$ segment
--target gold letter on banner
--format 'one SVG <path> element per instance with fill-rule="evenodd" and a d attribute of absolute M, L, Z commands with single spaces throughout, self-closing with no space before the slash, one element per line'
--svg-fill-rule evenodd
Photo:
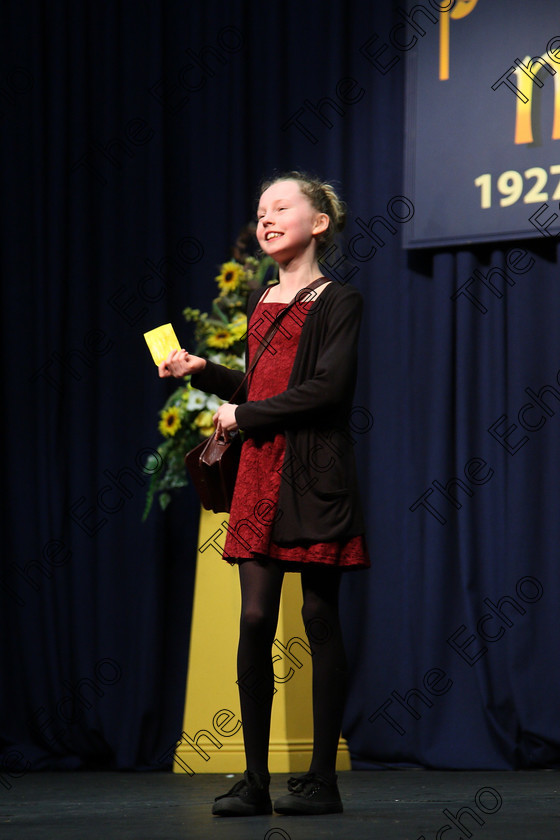
<path fill-rule="evenodd" d="M 554 114 L 551 140 L 560 139 L 560 76 L 543 57 L 533 59 L 526 55 L 521 64 L 528 68 L 528 72 L 518 65 L 515 70 L 517 79 L 518 95 L 516 94 L 517 108 L 516 106 L 515 144 L 533 143 L 532 118 L 532 105 L 535 83 L 541 89 L 544 83 L 536 78 L 536 72 L 532 71 L 535 63 L 540 62 L 540 69 L 546 69 L 549 74 L 554 76 Z"/>
<path fill-rule="evenodd" d="M 447 80 L 449 77 L 449 55 L 450 29 L 449 18 L 456 20 L 463 18 L 470 14 L 477 4 L 478 0 L 458 0 L 453 8 L 448 12 L 441 10 L 440 19 L 440 44 L 439 55 L 440 61 L 439 80 Z"/>

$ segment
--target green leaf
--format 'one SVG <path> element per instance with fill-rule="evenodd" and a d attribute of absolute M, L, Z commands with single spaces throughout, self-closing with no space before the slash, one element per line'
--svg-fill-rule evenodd
<path fill-rule="evenodd" d="M 169 504 L 171 500 L 171 495 L 168 493 L 161 493 L 159 499 L 160 506 L 161 510 L 165 510 Z"/>
<path fill-rule="evenodd" d="M 224 325 L 229 325 L 229 320 L 224 313 L 216 301 L 213 301 L 212 308 L 212 313 L 217 316 L 221 323 L 226 324 Z"/>

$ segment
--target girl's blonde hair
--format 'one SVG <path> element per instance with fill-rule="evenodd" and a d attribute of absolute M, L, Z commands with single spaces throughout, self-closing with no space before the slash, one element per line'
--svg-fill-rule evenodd
<path fill-rule="evenodd" d="M 321 213 L 325 213 L 329 218 L 329 225 L 327 230 L 317 236 L 317 256 L 321 256 L 333 242 L 335 235 L 344 228 L 347 214 L 345 204 L 339 197 L 333 187 L 329 184 L 300 171 L 295 170 L 275 175 L 261 184 L 259 196 L 272 185 L 280 181 L 292 180 L 298 183 L 301 193 L 307 197 L 314 209 Z"/>

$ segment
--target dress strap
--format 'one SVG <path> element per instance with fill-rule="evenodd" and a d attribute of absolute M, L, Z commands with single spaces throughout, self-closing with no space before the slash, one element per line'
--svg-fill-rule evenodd
<path fill-rule="evenodd" d="M 328 277 L 322 275 L 309 285 L 309 286 L 299 291 L 312 291 L 316 288 L 325 284 L 331 282 Z M 265 291 L 263 295 L 258 299 L 257 305 L 262 303 L 267 296 L 270 289 L 278 285 L 278 282 L 268 286 Z M 292 303 L 298 298 L 299 292 L 298 292 Z M 301 300 L 300 299 L 300 303 L 305 301 Z M 308 302 L 313 302 L 313 298 L 312 300 Z M 290 304 L 284 304 L 286 306 Z"/>
<path fill-rule="evenodd" d="M 265 291 L 261 298 L 260 298 L 258 302 L 259 304 L 262 303 L 268 294 L 268 293 L 272 287 L 273 286 L 268 286 Z"/>

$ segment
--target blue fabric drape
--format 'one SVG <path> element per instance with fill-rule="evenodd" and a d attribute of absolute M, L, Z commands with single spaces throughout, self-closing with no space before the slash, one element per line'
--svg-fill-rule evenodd
<path fill-rule="evenodd" d="M 324 268 L 338 280 L 350 279 L 366 298 L 356 405 L 375 418 L 361 430 L 356 413 L 356 443 L 373 566 L 369 572 L 346 576 L 341 597 L 353 681 L 343 726 L 355 767 L 510 768 L 559 765 L 557 652 L 560 350 L 557 245 L 543 240 L 406 254 L 399 245 L 406 206 L 395 198 L 403 193 L 404 55 L 384 74 L 372 63 L 366 43 L 382 44 L 399 17 L 397 2 L 287 1 L 267 6 L 251 2 L 26 2 L 5 2 L 0 10 L 0 88 L 3 221 L 1 225 L 3 409 L 6 426 L 2 517 L 0 746 L 6 784 L 28 769 L 51 767 L 169 768 L 171 747 L 181 730 L 199 506 L 191 489 L 181 492 L 164 515 L 155 509 L 144 526 L 140 521 L 147 486 L 140 466 L 158 442 L 155 420 L 170 386 L 158 380 L 141 333 L 172 320 L 186 344 L 192 336 L 180 316 L 185 305 L 206 309 L 215 293 L 212 279 L 253 210 L 256 185 L 274 169 L 306 168 L 338 184 L 351 210 L 346 233 Z M 486 273 L 500 267 L 514 283 L 493 276 L 502 298 L 478 286 L 485 313 L 459 291 L 476 269 Z M 429 26 L 414 49 L 436 48 L 437 30 Z M 365 232 L 374 216 L 383 216 L 376 241 Z"/>

